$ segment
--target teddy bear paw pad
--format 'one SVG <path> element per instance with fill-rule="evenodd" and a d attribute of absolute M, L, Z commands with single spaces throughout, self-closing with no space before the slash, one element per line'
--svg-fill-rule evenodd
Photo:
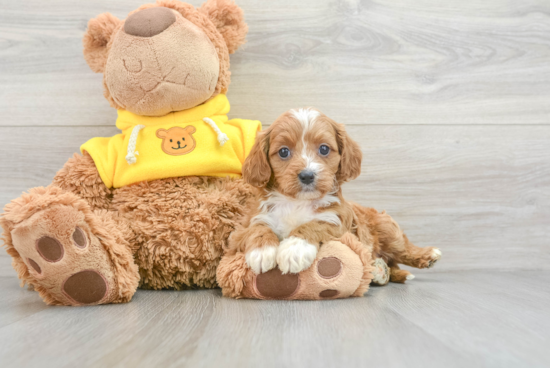
<path fill-rule="evenodd" d="M 337 277 L 342 270 L 342 264 L 340 260 L 334 257 L 327 257 L 320 260 L 317 265 L 317 270 L 320 276 L 327 279 Z"/>
<path fill-rule="evenodd" d="M 57 239 L 48 236 L 44 236 L 37 240 L 36 248 L 41 257 L 46 261 L 54 263 L 59 261 L 63 258 L 64 252 L 63 246 L 61 244 Z"/>
<path fill-rule="evenodd" d="M 41 269 L 39 265 L 33 260 L 29 258 L 27 260 L 30 266 L 34 269 L 37 274 L 41 274 Z"/>
<path fill-rule="evenodd" d="M 339 294 L 338 290 L 328 289 L 319 293 L 319 297 L 322 298 L 332 298 L 338 295 Z"/>
<path fill-rule="evenodd" d="M 264 298 L 269 299 L 285 299 L 291 297 L 299 287 L 299 275 L 290 273 L 284 274 L 277 268 L 275 268 L 267 272 L 260 274 L 255 277 L 255 287 L 258 294 Z"/>
<path fill-rule="evenodd" d="M 92 304 L 101 301 L 108 294 L 108 284 L 104 278 L 97 272 L 93 270 L 85 270 L 74 274 L 65 280 L 62 288 L 65 294 L 77 303 L 80 304 Z"/>

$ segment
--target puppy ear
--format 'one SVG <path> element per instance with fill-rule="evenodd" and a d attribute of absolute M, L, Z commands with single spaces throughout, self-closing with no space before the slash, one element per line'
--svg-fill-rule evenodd
<path fill-rule="evenodd" d="M 245 43 L 245 38 L 248 31 L 248 27 L 244 20 L 243 10 L 235 4 L 233 0 L 207 0 L 198 10 L 209 17 L 223 37 L 227 45 L 228 50 L 230 54 L 234 53 L 238 47 Z"/>
<path fill-rule="evenodd" d="M 267 129 L 258 133 L 254 146 L 253 146 L 249 155 L 246 159 L 243 165 L 242 172 L 243 178 L 245 182 L 256 187 L 263 187 L 269 182 L 272 173 L 268 158 L 269 146 L 269 137 L 270 129 Z"/>
<path fill-rule="evenodd" d="M 335 130 L 340 156 L 340 161 L 339 168 L 336 174 L 337 180 L 340 182 L 345 182 L 357 178 L 361 172 L 362 152 L 359 145 L 352 139 L 346 131 L 344 125 L 331 121 L 332 124 Z"/>
<path fill-rule="evenodd" d="M 118 18 L 109 13 L 104 13 L 93 19 L 88 22 L 88 27 L 83 38 L 84 53 L 84 57 L 90 68 L 97 73 L 104 73 L 108 55 L 107 49 L 107 45 L 113 35 L 114 31 L 121 22 Z"/>

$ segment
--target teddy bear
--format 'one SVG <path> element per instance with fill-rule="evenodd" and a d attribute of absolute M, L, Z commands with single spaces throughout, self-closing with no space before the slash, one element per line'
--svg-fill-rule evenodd
<path fill-rule="evenodd" d="M 373 261 L 351 234 L 322 248 L 313 270 L 299 275 L 283 275 L 276 271 L 259 276 L 254 288 L 250 280 L 254 276 L 241 254 L 227 256 L 218 270 L 229 236 L 244 215 L 244 210 L 255 189 L 241 180 L 242 165 L 261 126 L 260 122 L 227 118 L 230 107 L 226 94 L 230 81 L 229 58 L 244 42 L 248 29 L 241 9 L 231 0 L 208 0 L 200 8 L 175 0 L 159 0 L 154 4 L 142 5 L 122 21 L 107 12 L 89 21 L 83 40 L 85 59 L 92 71 L 103 74 L 104 95 L 112 107 L 118 110 L 116 126 L 122 132 L 112 137 L 96 137 L 83 144 L 80 153 L 69 159 L 47 187 L 34 188 L 7 204 L 0 218 L 6 249 L 19 278 L 33 287 L 47 304 L 76 306 L 129 302 L 138 288 L 181 290 L 222 286 L 225 296 L 265 299 L 291 298 L 316 299 L 321 291 L 341 287 L 340 297 L 363 295 L 372 279 Z"/>

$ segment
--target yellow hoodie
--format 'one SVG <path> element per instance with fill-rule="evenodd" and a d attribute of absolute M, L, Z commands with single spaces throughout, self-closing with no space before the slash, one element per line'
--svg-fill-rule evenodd
<path fill-rule="evenodd" d="M 189 110 L 173 112 L 161 117 L 152 117 L 140 116 L 124 110 L 119 110 L 116 126 L 123 132 L 109 138 L 95 137 L 81 146 L 81 152 L 88 152 L 93 159 L 101 178 L 107 187 L 117 188 L 138 182 L 182 176 L 191 176 L 240 177 L 244 161 L 253 146 L 257 132 L 261 130 L 261 122 L 238 119 L 228 120 L 227 114 L 231 108 L 225 95 L 219 95 L 209 101 Z"/>

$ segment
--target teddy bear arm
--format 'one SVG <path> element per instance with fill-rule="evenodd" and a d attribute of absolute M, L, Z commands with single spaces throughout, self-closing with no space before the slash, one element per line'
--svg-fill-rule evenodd
<path fill-rule="evenodd" d="M 64 166 L 56 175 L 53 180 L 52 184 L 66 191 L 73 193 L 88 202 L 92 210 L 101 209 L 109 209 L 112 196 L 112 190 L 106 186 L 103 182 L 92 158 L 86 151 L 83 155 L 76 154 L 66 162 Z"/>

